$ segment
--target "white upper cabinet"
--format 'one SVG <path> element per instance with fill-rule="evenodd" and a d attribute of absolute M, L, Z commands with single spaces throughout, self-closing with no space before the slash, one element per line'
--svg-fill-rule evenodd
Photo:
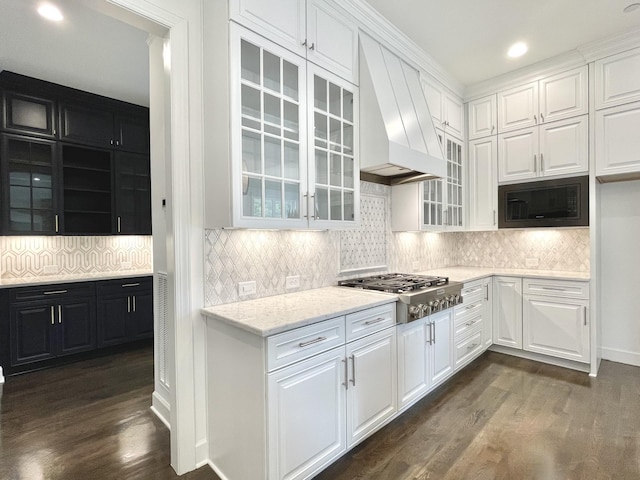
<path fill-rule="evenodd" d="M 251 228 L 347 228 L 356 227 L 358 218 L 358 182 L 357 143 L 358 92 L 355 86 L 291 53 L 287 50 L 237 25 L 232 31 L 232 58 L 235 63 L 231 67 L 231 134 L 232 226 Z"/>
<path fill-rule="evenodd" d="M 498 199 L 497 172 L 497 140 L 495 135 L 477 140 L 469 141 L 469 177 L 468 188 L 470 201 L 469 202 L 469 230 L 497 230 L 497 203 Z"/>
<path fill-rule="evenodd" d="M 267 2 L 263 0 L 230 0 L 230 13 L 231 19 L 296 53 L 357 85 L 357 51 L 358 47 L 357 26 L 347 15 L 322 0 L 276 0 Z"/>
<path fill-rule="evenodd" d="M 435 128 L 440 128 L 445 131 L 448 135 L 452 135 L 459 139 L 464 139 L 464 107 L 460 99 L 451 93 L 444 87 L 434 80 L 425 78 L 423 74 L 422 82 L 428 107 L 435 124 Z"/>
<path fill-rule="evenodd" d="M 497 99 L 495 94 L 490 96 L 475 100 L 468 103 L 468 134 L 469 140 L 471 140 L 497 134 Z"/>
<path fill-rule="evenodd" d="M 601 177 L 613 175 L 620 175 L 624 178 L 636 178 L 640 172 L 640 101 L 597 111 L 595 117 L 596 126 L 595 131 L 596 176 Z"/>
<path fill-rule="evenodd" d="M 631 50 L 601 59 L 595 62 L 595 106 L 597 110 L 600 109 L 624 104 L 640 100 L 640 48 Z"/>
<path fill-rule="evenodd" d="M 539 107 L 540 123 L 545 123 L 586 114 L 588 113 L 588 78 L 587 67 L 580 68 L 561 73 L 544 79 L 539 82 Z"/>
<path fill-rule="evenodd" d="M 498 107 L 498 133 L 506 132 L 581 115 L 588 113 L 588 81 L 587 66 L 565 72 L 498 93 L 497 99 Z"/>
<path fill-rule="evenodd" d="M 510 182 L 534 179 L 541 177 L 556 176 L 583 173 L 588 173 L 588 116 L 584 115 L 580 117 L 571 118 L 526 129 L 500 134 L 498 138 L 498 182 Z"/>
<path fill-rule="evenodd" d="M 536 125 L 538 117 L 538 82 L 534 82 L 520 86 L 498 93 L 497 99 L 498 103 L 498 132 L 504 132 L 529 127 Z"/>

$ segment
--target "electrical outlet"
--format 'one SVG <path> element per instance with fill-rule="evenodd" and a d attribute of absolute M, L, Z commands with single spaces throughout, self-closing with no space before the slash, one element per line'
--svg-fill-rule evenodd
<path fill-rule="evenodd" d="M 420 265 L 418 261 L 413 261 L 412 264 L 412 268 L 413 272 L 415 272 L 419 271 Z"/>
<path fill-rule="evenodd" d="M 287 276 L 285 282 L 286 280 L 286 289 L 295 289 L 300 288 L 300 278 L 299 274 L 294 276 Z"/>
<path fill-rule="evenodd" d="M 246 282 L 239 282 L 238 285 L 238 293 L 240 297 L 256 294 L 257 290 L 256 283 L 256 281 L 248 281 Z"/>
<path fill-rule="evenodd" d="M 128 270 L 132 268 L 132 262 L 121 262 L 120 265 L 121 269 L 124 270 Z"/>
<path fill-rule="evenodd" d="M 526 258 L 526 267 L 537 267 L 539 264 L 539 259 L 534 257 L 530 257 L 532 258 Z"/>
<path fill-rule="evenodd" d="M 56 265 L 45 265 L 43 271 L 44 269 L 44 274 L 55 274 L 59 271 L 59 267 Z"/>

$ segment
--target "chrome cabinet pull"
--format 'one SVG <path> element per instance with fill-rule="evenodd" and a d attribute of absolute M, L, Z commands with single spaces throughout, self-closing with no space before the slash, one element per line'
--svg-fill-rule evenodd
<path fill-rule="evenodd" d="M 485 287 L 485 301 L 488 301 L 489 300 L 488 295 L 488 286 L 490 285 L 486 284 Z"/>
<path fill-rule="evenodd" d="M 342 361 L 345 365 L 345 381 L 341 384 L 345 386 L 346 390 L 348 390 L 348 381 L 349 383 L 348 376 L 348 364 L 346 359 L 342 359 Z"/>
<path fill-rule="evenodd" d="M 127 312 L 130 313 L 131 311 L 131 297 L 129 296 L 127 297 L 128 307 Z"/>
<path fill-rule="evenodd" d="M 127 284 L 122 284 L 122 286 L 123 288 L 139 286 L 141 284 L 139 283 L 129 283 Z"/>
<path fill-rule="evenodd" d="M 492 125 L 491 132 L 492 133 L 493 133 L 495 129 L 495 125 Z"/>
<path fill-rule="evenodd" d="M 133 303 L 133 312 L 136 312 L 136 296 L 134 296 L 132 297 Z"/>
<path fill-rule="evenodd" d="M 540 169 L 542 173 L 544 171 L 543 154 L 544 153 L 540 153 Z"/>
<path fill-rule="evenodd" d="M 561 287 L 542 286 L 541 286 L 540 288 L 545 290 L 560 291 L 567 291 L 565 288 Z"/>
<path fill-rule="evenodd" d="M 544 117 L 542 113 L 540 113 L 541 121 L 543 124 L 544 122 Z"/>
<path fill-rule="evenodd" d="M 299 347 L 304 347 L 317 343 L 321 342 L 327 339 L 326 337 L 318 337 L 318 338 L 305 342 L 303 342 L 299 343 Z"/>
<path fill-rule="evenodd" d="M 305 46 L 306 48 L 307 44 L 307 39 L 306 39 L 302 42 L 302 46 Z"/>
<path fill-rule="evenodd" d="M 584 322 L 584 326 L 588 325 L 587 324 L 587 306 L 583 306 Z"/>
<path fill-rule="evenodd" d="M 467 347 L 467 351 L 473 350 L 476 346 L 477 346 L 479 345 L 475 343 L 473 344 L 472 344 Z"/>
<path fill-rule="evenodd" d="M 117 233 L 121 233 L 121 218 L 119 215 L 117 218 Z"/>
<path fill-rule="evenodd" d="M 54 295 L 63 294 L 67 293 L 67 290 L 59 290 L 55 291 L 47 291 L 42 294 L 46 295 Z"/>
<path fill-rule="evenodd" d="M 433 334 L 432 335 L 432 340 L 433 338 L 432 344 L 435 344 L 436 342 L 436 336 L 435 321 L 433 322 L 431 322 L 430 326 L 431 326 Z"/>
<path fill-rule="evenodd" d="M 431 345 L 432 343 L 432 336 L 431 323 L 427 324 L 429 328 L 429 337 L 426 342 L 427 345 Z"/>
<path fill-rule="evenodd" d="M 313 51 L 315 48 L 315 43 L 312 43 L 309 48 L 309 49 Z"/>
<path fill-rule="evenodd" d="M 353 385 L 354 387 L 355 385 L 355 373 L 356 369 L 355 364 L 355 355 L 351 355 L 350 358 L 352 361 L 352 377 L 351 381 Z"/>
<path fill-rule="evenodd" d="M 536 115 L 534 115 L 534 122 L 537 124 L 538 123 Z"/>
<path fill-rule="evenodd" d="M 537 173 L 537 156 L 538 155 L 534 154 L 534 173 Z"/>
<path fill-rule="evenodd" d="M 385 320 L 385 318 L 384 317 L 380 317 L 374 320 L 370 320 L 363 323 L 366 325 L 371 325 L 379 323 Z"/>
<path fill-rule="evenodd" d="M 61 324 L 62 322 L 62 314 L 61 305 L 58 305 L 58 323 Z"/>
<path fill-rule="evenodd" d="M 51 309 L 51 325 L 54 325 L 55 323 L 55 318 L 54 307 L 52 304 Z"/>
<path fill-rule="evenodd" d="M 59 217 L 57 213 L 55 216 L 55 232 L 58 233 L 59 233 Z"/>
<path fill-rule="evenodd" d="M 309 218 L 309 197 L 308 193 L 305 193 L 303 196 L 304 202 L 302 203 L 306 204 L 306 214 L 302 217 L 304 218 Z"/>
<path fill-rule="evenodd" d="M 465 324 L 466 326 L 470 326 L 476 323 L 476 320 L 474 320 L 472 321 L 466 322 Z"/>
<path fill-rule="evenodd" d="M 495 227 L 496 223 L 496 211 L 494 208 L 493 213 L 493 224 Z"/>

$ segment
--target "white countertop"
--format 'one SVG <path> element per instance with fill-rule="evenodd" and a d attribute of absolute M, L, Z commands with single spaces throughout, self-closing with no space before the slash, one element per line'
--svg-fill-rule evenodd
<path fill-rule="evenodd" d="M 486 267 L 476 267 L 456 266 L 454 267 L 448 267 L 419 272 L 421 274 L 427 275 L 446 276 L 452 281 L 467 282 L 495 275 L 554 279 L 561 280 L 590 281 L 590 274 L 586 272 L 575 272 L 527 269 L 513 269 Z"/>
<path fill-rule="evenodd" d="M 149 276 L 154 273 L 150 270 L 125 270 L 127 271 L 84 273 L 80 274 L 52 275 L 46 275 L 35 277 L 12 278 L 0 279 L 0 288 L 5 288 L 65 283 L 73 283 L 77 282 L 105 280 L 117 278 L 129 278 L 134 277 Z"/>
<path fill-rule="evenodd" d="M 364 309 L 395 302 L 397 295 L 335 286 L 309 290 L 208 307 L 201 310 L 204 315 L 227 323 L 260 336 L 264 337 Z"/>

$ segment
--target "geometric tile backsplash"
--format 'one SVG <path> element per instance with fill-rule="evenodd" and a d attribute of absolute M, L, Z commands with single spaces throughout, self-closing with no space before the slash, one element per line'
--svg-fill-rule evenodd
<path fill-rule="evenodd" d="M 526 268 L 526 258 L 538 258 L 538 269 L 589 272 L 589 229 L 502 230 L 489 232 L 397 233 L 391 232 L 389 222 L 391 207 L 391 187 L 361 181 L 361 228 L 357 230 L 311 232 L 299 231 L 205 230 L 205 305 L 208 306 L 286 293 L 285 276 L 300 275 L 300 291 L 334 285 L 342 278 L 394 271 L 411 272 L 456 265 L 481 266 L 509 268 Z M 257 294 L 239 298 L 237 282 L 256 280 Z"/>
<path fill-rule="evenodd" d="M 124 235 L 120 236 L 0 236 L 0 278 L 20 278 L 37 276 L 111 272 L 126 270 L 152 270 L 152 236 L 141 236 Z"/>

